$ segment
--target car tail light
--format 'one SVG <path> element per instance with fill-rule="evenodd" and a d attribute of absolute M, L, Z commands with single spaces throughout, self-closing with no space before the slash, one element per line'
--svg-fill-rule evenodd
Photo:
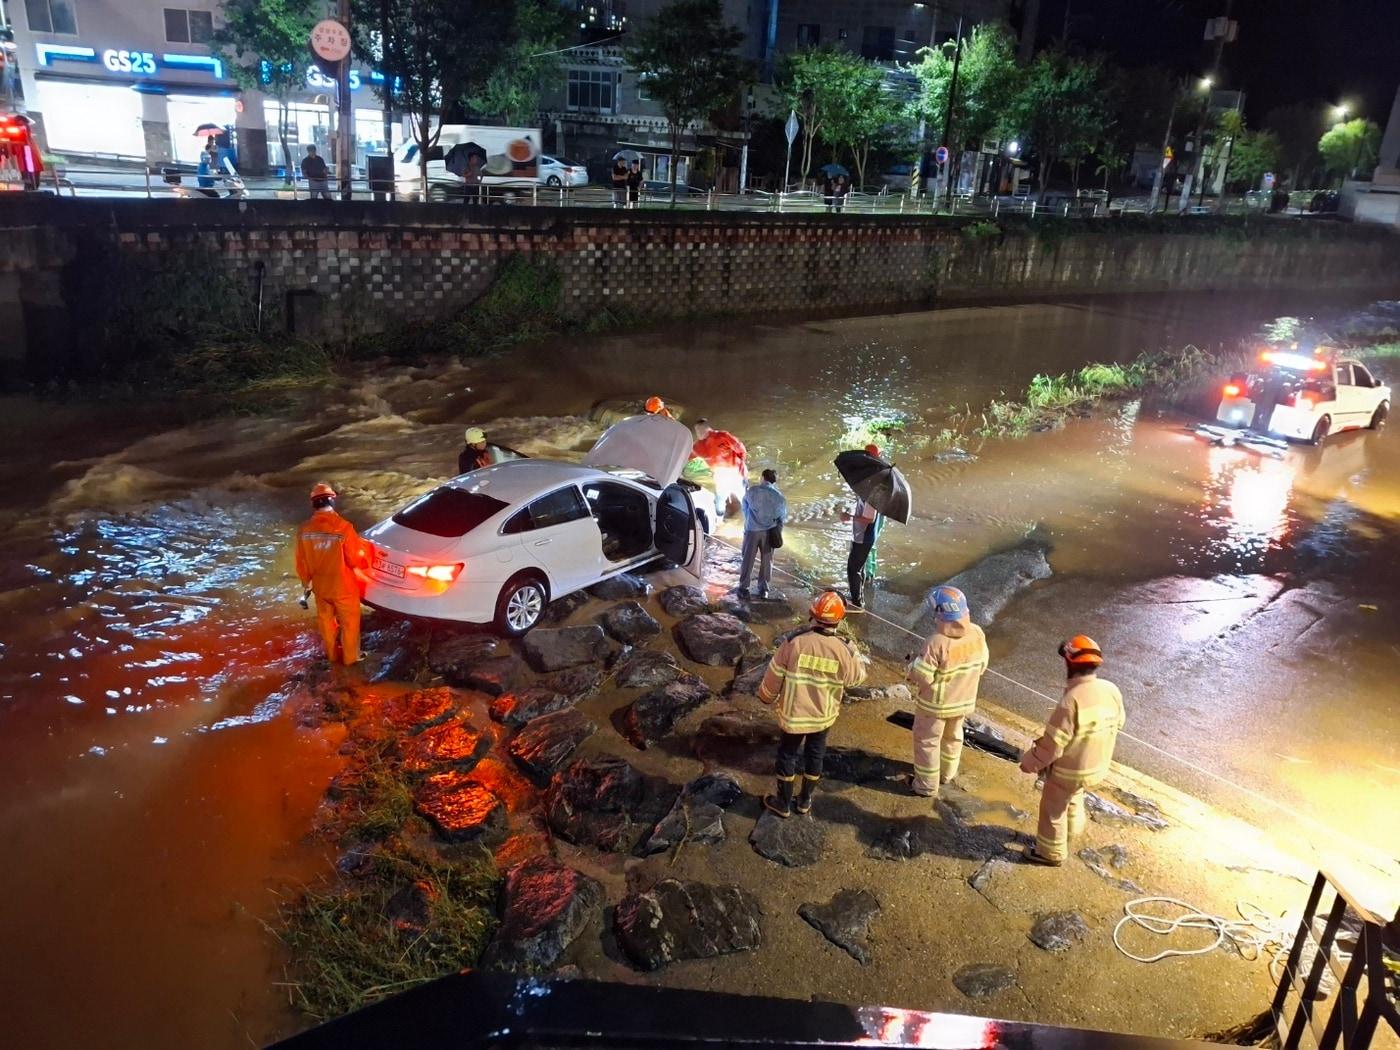
<path fill-rule="evenodd" d="M 453 563 L 451 564 L 425 565 L 414 565 L 407 567 L 406 573 L 426 580 L 444 583 L 453 583 L 464 568 L 464 563 Z"/>
<path fill-rule="evenodd" d="M 1235 398 L 1241 396 L 1241 387 L 1237 384 L 1232 382 L 1225 385 L 1223 389 L 1224 396 L 1228 398 Z"/>

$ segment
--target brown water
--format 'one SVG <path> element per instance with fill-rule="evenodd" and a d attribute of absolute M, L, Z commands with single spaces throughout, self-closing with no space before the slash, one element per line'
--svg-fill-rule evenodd
<path fill-rule="evenodd" d="M 364 527 L 452 471 L 464 424 L 485 422 L 494 438 L 531 454 L 575 455 L 602 431 L 589 412 L 601 399 L 660 393 L 744 439 L 754 466 L 776 464 L 793 509 L 787 563 L 818 579 L 839 579 L 848 535 L 836 516 L 845 499 L 830 459 L 876 417 L 905 423 L 885 444 L 915 486 L 916 518 L 886 531 L 881 553 L 882 585 L 911 595 L 1037 527 L 1054 541 L 1052 561 L 1060 577 L 1122 581 L 1177 574 L 1247 580 L 1320 572 L 1392 604 L 1400 590 L 1391 557 L 1400 511 L 1400 433 L 1343 437 L 1322 450 L 1295 450 L 1279 463 L 1206 446 L 1134 402 L 1051 434 L 968 445 L 975 462 L 943 462 L 930 440 L 954 411 L 1020 390 L 1032 376 L 1163 346 L 1232 342 L 1284 308 L 1279 301 L 1141 297 L 1127 300 L 967 309 L 793 325 L 678 330 L 528 348 L 495 361 L 370 369 L 342 380 L 320 409 L 299 420 L 227 419 L 177 426 L 174 409 L 68 408 L 12 399 L 0 414 L 7 535 L 0 585 L 0 930 L 1 1030 L 18 1045 L 246 1046 L 290 1026 L 276 944 L 263 928 L 283 891 L 326 870 L 325 850 L 307 836 L 340 741 L 320 730 L 301 729 L 285 703 L 287 679 L 315 653 L 310 617 L 296 607 L 288 538 L 313 480 L 336 482 L 350 518 Z M 1386 684 L 1400 666 L 1400 651 L 1380 634 L 1364 642 L 1364 689 L 1349 702 L 1376 723 L 1362 734 L 1369 768 L 1400 767 L 1400 742 Z M 1392 804 L 1400 781 L 1367 772 Z M 1342 809 L 1347 791 L 1335 787 L 1327 800 Z"/>

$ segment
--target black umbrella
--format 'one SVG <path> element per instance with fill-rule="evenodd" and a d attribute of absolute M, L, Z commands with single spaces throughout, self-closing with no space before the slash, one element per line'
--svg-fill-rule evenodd
<path fill-rule="evenodd" d="M 909 485 L 900 471 L 891 464 L 862 450 L 849 450 L 839 454 L 834 463 L 843 478 L 857 495 L 880 513 L 906 524 L 911 513 L 911 497 Z"/>
<path fill-rule="evenodd" d="M 457 143 L 451 147 L 444 156 L 444 163 L 447 170 L 460 177 L 466 174 L 470 166 L 470 158 L 475 155 L 480 161 L 479 168 L 484 166 L 487 159 L 487 154 L 484 148 L 473 142 Z"/>
<path fill-rule="evenodd" d="M 212 135 L 217 136 L 223 134 L 226 129 L 221 125 L 210 123 L 202 123 L 195 129 L 194 134 L 197 137 L 206 137 Z"/>

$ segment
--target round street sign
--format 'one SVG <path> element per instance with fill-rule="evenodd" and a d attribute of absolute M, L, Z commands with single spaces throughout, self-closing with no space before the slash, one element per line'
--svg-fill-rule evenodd
<path fill-rule="evenodd" d="M 940 165 L 947 165 L 949 158 L 949 149 L 945 146 L 939 146 L 935 151 L 934 155 L 936 162 Z"/>
<path fill-rule="evenodd" d="M 326 19 L 317 23 L 311 31 L 310 42 L 311 49 L 316 56 L 329 62 L 340 62 L 349 54 L 351 47 L 350 35 L 345 26 L 333 19 Z"/>

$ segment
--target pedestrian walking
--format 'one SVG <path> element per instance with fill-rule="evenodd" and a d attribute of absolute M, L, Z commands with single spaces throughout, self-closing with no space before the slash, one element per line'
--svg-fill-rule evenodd
<path fill-rule="evenodd" d="M 738 597 L 747 599 L 750 595 L 749 582 L 756 557 L 759 563 L 756 591 L 758 598 L 768 597 L 775 535 L 781 542 L 781 528 L 786 518 L 786 499 L 777 486 L 778 477 L 775 470 L 768 468 L 762 471 L 761 481 L 749 487 L 745 493 L 742 502 L 744 524 L 739 585 L 735 592 Z"/>
<path fill-rule="evenodd" d="M 1066 860 L 1068 839 L 1078 835 L 1085 823 L 1084 792 L 1102 782 L 1111 765 L 1117 736 L 1125 721 L 1121 692 L 1115 685 L 1097 676 L 1104 660 L 1099 645 L 1086 635 L 1077 635 L 1059 645 L 1059 653 L 1066 663 L 1067 683 L 1062 699 L 1049 717 L 1044 732 L 1020 758 L 1022 772 L 1045 774 L 1039 813 L 1035 847 L 1024 851 L 1025 860 L 1056 867 Z"/>
<path fill-rule="evenodd" d="M 850 605 L 857 610 L 863 609 L 863 584 L 867 566 L 874 558 L 876 544 L 884 523 L 884 516 L 864 500 L 859 500 L 851 512 L 841 512 L 841 520 L 852 524 L 852 540 L 848 556 L 847 571 Z M 873 457 L 881 459 L 881 449 L 876 444 L 868 444 L 864 450 Z"/>
<path fill-rule="evenodd" d="M 361 585 L 355 570 L 366 568 L 367 562 L 364 545 L 353 526 L 336 512 L 337 493 L 331 485 L 321 481 L 309 493 L 314 514 L 297 529 L 295 567 L 303 588 L 303 605 L 310 594 L 315 596 L 318 623 L 328 661 L 352 665 L 359 661 Z"/>
<path fill-rule="evenodd" d="M 828 733 L 838 716 L 846 688 L 860 684 L 867 674 L 868 658 L 836 632 L 846 613 L 841 596 L 828 590 L 817 597 L 810 608 L 811 627 L 785 640 L 770 661 L 757 695 L 764 704 L 776 704 L 781 736 L 776 759 L 776 792 L 763 798 L 764 807 L 778 816 L 786 819 L 794 809 L 801 815 L 811 811 L 813 793 L 821 775 Z M 803 768 L 801 789 L 793 799 L 799 759 Z"/>
<path fill-rule="evenodd" d="M 716 514 L 721 521 L 727 516 L 730 498 L 740 505 L 745 495 L 745 484 L 747 477 L 747 451 L 742 442 L 730 432 L 713 428 L 708 419 L 702 418 L 696 421 L 694 431 L 696 439 L 692 449 L 693 456 L 702 459 L 710 469 L 713 479 Z"/>
<path fill-rule="evenodd" d="M 941 784 L 951 783 L 959 771 L 964 719 L 975 710 L 980 680 L 988 665 L 988 651 L 983 630 L 970 621 L 968 600 L 960 589 L 945 585 L 935 588 L 932 597 L 936 627 L 920 656 L 910 665 L 909 678 L 916 684 L 916 712 L 913 727 L 914 772 L 909 783 L 914 794 L 935 797 Z"/>
<path fill-rule="evenodd" d="M 325 160 L 319 156 L 315 145 L 307 145 L 306 154 L 301 164 L 302 173 L 308 183 L 310 199 L 332 199 L 329 189 L 329 173 Z"/>
<path fill-rule="evenodd" d="M 615 158 L 611 173 L 612 199 L 614 208 L 624 208 L 627 202 L 628 178 L 628 167 L 625 157 L 619 156 Z"/>
<path fill-rule="evenodd" d="M 636 208 L 640 200 L 640 194 L 643 183 L 643 176 L 639 160 L 632 160 L 630 165 L 626 180 L 628 208 Z"/>

